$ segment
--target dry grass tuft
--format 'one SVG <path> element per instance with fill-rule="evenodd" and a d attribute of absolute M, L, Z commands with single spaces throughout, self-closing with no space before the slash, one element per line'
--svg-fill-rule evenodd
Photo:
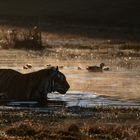
<path fill-rule="evenodd" d="M 29 125 L 25 124 L 20 124 L 19 126 L 15 126 L 11 127 L 7 130 L 7 134 L 9 135 L 16 136 L 34 136 L 37 132 L 34 128 Z"/>

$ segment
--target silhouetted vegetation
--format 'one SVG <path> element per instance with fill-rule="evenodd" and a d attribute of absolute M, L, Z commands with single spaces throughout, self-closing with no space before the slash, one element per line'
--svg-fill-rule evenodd
<path fill-rule="evenodd" d="M 42 20 L 46 21 L 50 21 L 58 23 L 62 23 L 81 24 L 85 24 L 100 25 L 109 27 L 112 26 L 118 26 L 129 27 L 133 28 L 136 27 L 140 27 L 140 1 L 136 0 L 129 0 L 125 1 L 119 0 L 88 0 L 72 0 L 68 1 L 64 0 L 52 0 L 54 1 L 46 0 L 27 0 L 23 0 L 21 1 L 17 0 L 13 0 L 11 1 L 1 1 L 0 4 L 0 16 L 3 17 L 15 17 L 15 19 L 21 18 L 22 16 L 23 21 L 30 20 L 30 21 L 35 20 L 40 16 Z M 15 20 L 16 21 L 15 23 L 19 21 Z"/>
<path fill-rule="evenodd" d="M 126 44 L 121 46 L 120 48 L 125 50 L 126 49 L 131 49 L 139 51 L 140 49 L 140 44 L 139 43 L 137 44 Z"/>
<path fill-rule="evenodd" d="M 21 31 L 16 29 L 12 29 L 7 31 L 2 31 L 1 33 L 1 37 L 0 44 L 2 48 L 16 48 L 20 49 L 22 48 L 31 49 L 38 50 L 43 49 L 42 40 L 41 33 L 40 29 L 36 26 L 32 29 L 30 29 Z"/>

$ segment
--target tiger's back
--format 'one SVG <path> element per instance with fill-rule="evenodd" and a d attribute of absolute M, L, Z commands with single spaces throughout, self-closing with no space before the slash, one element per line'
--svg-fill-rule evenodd
<path fill-rule="evenodd" d="M 10 69 L 0 69 L 0 94 L 4 95 L 6 98 L 11 99 L 25 99 L 26 97 L 25 98 L 26 94 L 26 87 L 25 82 L 26 84 L 26 79 L 25 77 L 23 81 L 23 74 L 20 73 L 14 70 Z"/>
<path fill-rule="evenodd" d="M 0 95 L 4 95 L 5 97 L 6 98 L 10 100 L 30 100 L 35 99 L 46 98 L 47 94 L 48 93 L 52 92 L 57 91 L 62 94 L 65 94 L 69 88 L 70 87 L 63 73 L 59 72 L 57 68 L 56 70 L 53 66 L 52 68 L 40 70 L 36 72 L 26 73 L 28 74 L 23 74 L 14 70 L 10 69 L 0 69 Z"/>

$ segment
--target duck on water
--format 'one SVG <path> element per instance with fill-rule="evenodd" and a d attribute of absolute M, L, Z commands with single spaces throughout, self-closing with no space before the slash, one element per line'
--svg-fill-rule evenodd
<path fill-rule="evenodd" d="M 103 63 L 101 63 L 100 66 L 88 66 L 86 69 L 91 72 L 99 72 L 108 71 L 109 69 L 110 68 Z"/>

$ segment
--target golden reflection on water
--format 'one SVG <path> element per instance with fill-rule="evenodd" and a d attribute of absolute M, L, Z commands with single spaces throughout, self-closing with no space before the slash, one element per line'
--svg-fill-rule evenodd
<path fill-rule="evenodd" d="M 112 97 L 116 97 L 120 99 L 133 99 L 137 101 L 138 103 L 140 100 L 140 86 L 139 88 L 140 82 L 140 77 L 139 73 L 129 72 L 128 71 L 122 72 L 116 72 L 110 71 L 112 72 L 107 72 L 99 73 L 89 72 L 85 70 L 62 70 L 66 73 L 67 77 L 67 78 L 71 86 L 70 90 L 74 90 L 90 92 L 94 94 L 108 96 Z"/>

